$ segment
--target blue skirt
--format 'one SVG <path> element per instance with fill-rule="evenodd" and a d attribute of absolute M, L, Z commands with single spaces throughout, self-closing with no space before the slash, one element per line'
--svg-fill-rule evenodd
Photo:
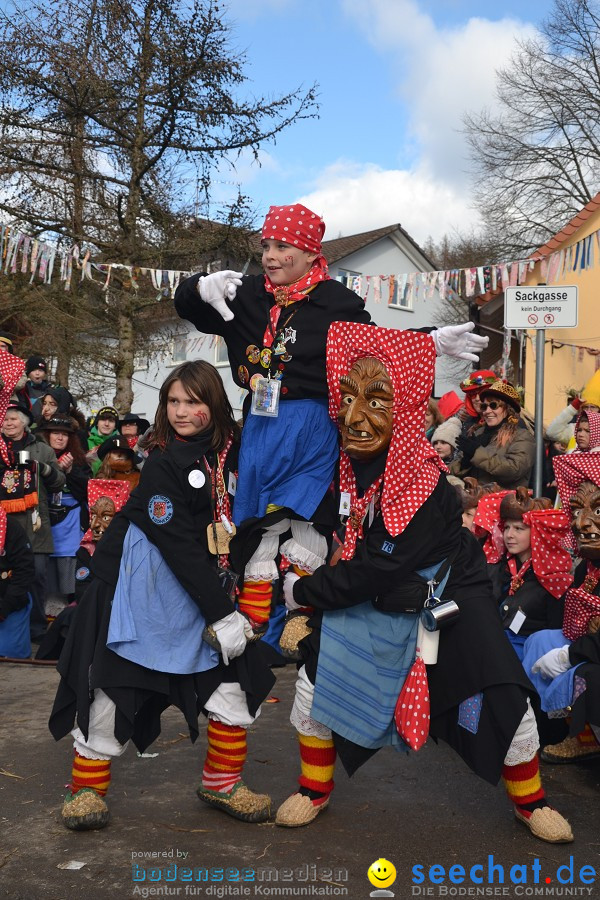
<path fill-rule="evenodd" d="M 560 629 L 539 631 L 529 636 L 524 644 L 523 665 L 526 673 L 531 680 L 541 699 L 541 707 L 543 711 L 548 713 L 566 709 L 572 705 L 574 693 L 576 671 L 579 666 L 574 666 L 554 678 L 549 679 L 539 673 L 533 673 L 531 669 L 535 662 L 543 655 L 551 650 L 560 648 L 569 642 Z"/>
<path fill-rule="evenodd" d="M 290 400 L 280 402 L 278 417 L 273 418 L 255 415 L 248 415 L 243 427 L 239 461 L 239 477 L 233 512 L 234 522 L 239 525 L 249 518 L 264 517 L 270 504 L 289 508 L 300 517 L 310 521 L 333 479 L 339 453 L 337 428 L 328 416 L 327 400 Z"/>

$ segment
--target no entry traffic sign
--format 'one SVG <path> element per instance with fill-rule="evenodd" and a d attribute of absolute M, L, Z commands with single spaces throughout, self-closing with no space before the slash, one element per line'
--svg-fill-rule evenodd
<path fill-rule="evenodd" d="M 578 323 L 578 286 L 522 286 L 506 288 L 504 294 L 504 324 L 505 328 L 528 329 L 567 328 L 576 327 Z"/>

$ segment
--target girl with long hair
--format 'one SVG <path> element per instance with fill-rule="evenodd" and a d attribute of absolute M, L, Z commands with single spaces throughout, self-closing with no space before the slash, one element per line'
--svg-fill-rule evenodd
<path fill-rule="evenodd" d="M 82 598 L 57 668 L 62 676 L 49 725 L 56 740 L 72 731 L 75 753 L 72 780 L 62 811 L 64 826 L 78 831 L 105 826 L 110 814 L 103 798 L 110 782 L 111 759 L 123 753 L 130 738 L 141 753 L 160 735 L 160 713 L 173 704 L 185 715 L 192 742 L 198 737 L 198 710 L 208 714 L 208 750 L 197 794 L 202 801 L 244 821 L 262 821 L 270 815 L 270 797 L 251 791 L 241 779 L 246 753 L 246 733 L 273 684 L 267 648 L 247 641 L 253 634 L 246 618 L 234 609 L 235 580 L 228 563 L 228 540 L 233 530 L 231 515 L 239 433 L 218 372 L 205 361 L 187 362 L 175 369 L 163 384 L 147 459 L 138 486 L 105 532 L 92 559 L 93 580 Z M 211 626 L 221 651 L 201 639 L 207 626 Z"/>

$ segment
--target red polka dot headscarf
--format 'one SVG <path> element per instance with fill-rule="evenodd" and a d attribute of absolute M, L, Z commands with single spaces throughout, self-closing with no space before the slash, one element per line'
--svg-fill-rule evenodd
<path fill-rule="evenodd" d="M 588 451 L 579 451 L 582 452 L 588 452 L 596 449 L 596 451 L 600 450 L 600 413 L 590 409 L 584 409 L 580 411 L 575 424 L 575 432 L 577 431 L 579 424 L 582 419 L 587 419 L 589 424 L 590 440 Z"/>
<path fill-rule="evenodd" d="M 359 358 L 374 357 L 383 363 L 392 381 L 394 393 L 394 425 L 385 468 L 381 498 L 381 509 L 385 526 L 390 535 L 396 536 L 403 531 L 437 485 L 440 472 L 447 472 L 447 468 L 424 435 L 424 423 L 427 404 L 433 388 L 436 354 L 433 339 L 426 334 L 348 322 L 334 322 L 329 329 L 327 343 L 327 369 L 330 417 L 337 423 L 337 414 L 341 403 L 340 376 L 347 374 Z M 342 491 L 349 491 L 352 498 L 356 498 L 356 484 L 349 457 L 342 450 L 340 460 L 340 481 Z"/>
<path fill-rule="evenodd" d="M 123 507 L 129 498 L 131 488 L 129 482 L 119 480 L 95 478 L 88 481 L 88 504 L 90 509 L 101 498 L 105 498 L 110 499 L 113 503 L 115 508 L 115 512 L 119 512 Z M 91 529 L 88 529 L 83 538 L 81 543 L 89 543 L 93 541 L 93 535 Z"/>
<path fill-rule="evenodd" d="M 274 240 L 281 241 L 304 251 L 321 254 L 321 244 L 325 231 L 325 224 L 322 218 L 300 204 L 285 206 L 271 206 L 265 218 L 262 229 L 261 240 Z"/>
<path fill-rule="evenodd" d="M 4 421 L 9 404 L 15 388 L 19 380 L 25 372 L 25 362 L 18 357 L 6 352 L 0 352 L 0 428 Z M 6 465 L 12 465 L 4 439 L 0 434 L 0 457 Z"/>
<path fill-rule="evenodd" d="M 568 512 L 570 505 L 570 501 L 584 481 L 588 481 L 600 487 L 600 453 L 581 452 L 577 451 L 553 457 L 553 463 L 558 491 L 563 509 Z M 573 533 L 570 529 L 566 543 L 573 549 L 577 550 L 577 544 Z"/>

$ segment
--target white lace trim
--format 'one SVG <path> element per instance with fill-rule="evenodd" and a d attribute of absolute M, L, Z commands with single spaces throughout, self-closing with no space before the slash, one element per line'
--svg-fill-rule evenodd
<path fill-rule="evenodd" d="M 263 581 L 272 582 L 278 578 L 278 572 L 277 567 L 274 561 L 262 561 L 247 565 L 244 572 L 244 582 L 258 582 Z"/>
<path fill-rule="evenodd" d="M 527 701 L 527 710 L 522 719 L 513 738 L 504 761 L 505 765 L 512 766 L 530 761 L 535 755 L 539 749 L 540 745 L 537 725 L 529 698 Z"/>
<path fill-rule="evenodd" d="M 294 538 L 291 538 L 281 546 L 281 551 L 291 563 L 296 565 L 310 574 L 313 574 L 316 569 L 325 564 L 325 559 L 321 556 L 312 552 L 298 543 Z"/>
<path fill-rule="evenodd" d="M 305 736 L 317 737 L 323 740 L 330 740 L 333 734 L 329 728 L 310 717 L 303 714 L 294 702 L 290 716 L 290 721 L 299 733 Z"/>

